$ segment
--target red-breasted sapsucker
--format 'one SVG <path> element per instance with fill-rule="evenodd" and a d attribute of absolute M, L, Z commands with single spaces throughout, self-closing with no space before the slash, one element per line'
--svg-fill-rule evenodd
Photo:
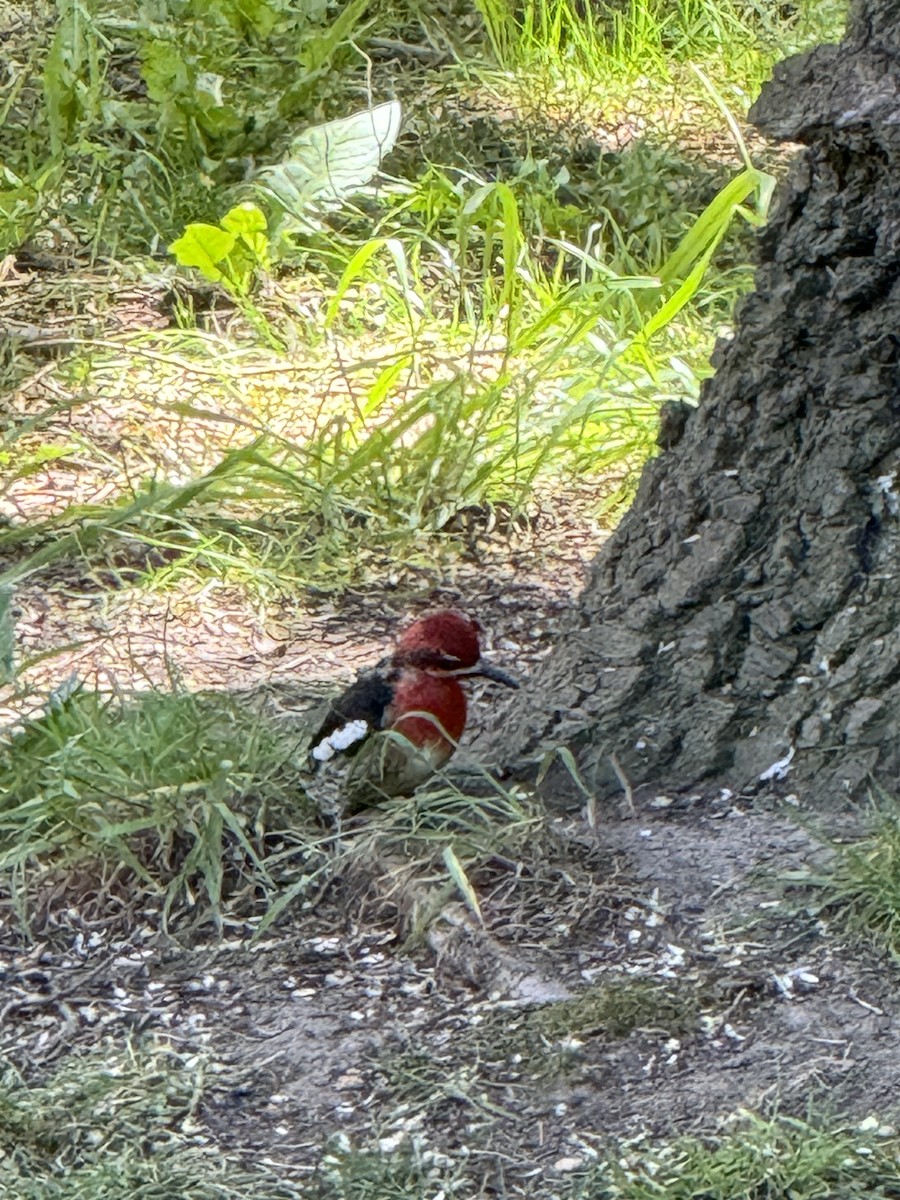
<path fill-rule="evenodd" d="M 441 609 L 419 618 L 402 633 L 392 654 L 370 672 L 363 673 L 341 696 L 333 700 L 310 746 L 310 761 L 317 778 L 310 790 L 323 812 L 349 815 L 385 798 L 410 795 L 451 757 L 465 728 L 468 702 L 459 680 L 478 675 L 516 689 L 518 682 L 482 658 L 478 623 L 453 609 Z"/>

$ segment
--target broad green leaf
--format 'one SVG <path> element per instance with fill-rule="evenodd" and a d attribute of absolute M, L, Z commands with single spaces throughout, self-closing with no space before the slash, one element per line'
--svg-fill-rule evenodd
<path fill-rule="evenodd" d="M 221 281 L 225 276 L 218 266 L 233 250 L 236 240 L 235 234 L 225 229 L 205 223 L 194 223 L 186 227 L 184 234 L 169 246 L 169 252 L 176 256 L 179 265 L 197 267 L 207 279 L 216 282 Z"/>
<path fill-rule="evenodd" d="M 146 85 L 149 98 L 164 107 L 171 104 L 176 96 L 189 96 L 195 93 L 196 69 L 186 59 L 175 42 L 167 38 L 152 38 L 141 47 L 141 75 Z"/>
<path fill-rule="evenodd" d="M 267 271 L 269 267 L 269 241 L 265 214 L 255 205 L 249 202 L 244 202 L 231 209 L 221 220 L 220 224 L 225 230 L 236 235 L 250 260 L 245 273 L 250 276 L 254 267 L 259 267 Z"/>
<path fill-rule="evenodd" d="M 267 225 L 265 215 L 259 207 L 249 202 L 244 202 L 230 209 L 220 221 L 222 228 L 237 235 L 250 235 L 266 231 Z"/>

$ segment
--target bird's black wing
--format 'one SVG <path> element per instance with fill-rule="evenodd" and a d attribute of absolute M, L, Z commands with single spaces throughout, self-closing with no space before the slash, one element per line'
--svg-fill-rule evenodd
<path fill-rule="evenodd" d="M 321 725 L 310 743 L 310 755 L 314 760 L 323 761 L 333 756 L 334 749 L 331 754 L 316 752 L 326 748 L 331 739 L 342 730 L 358 724 L 358 728 L 351 731 L 353 735 L 346 745 L 339 746 L 339 753 L 354 754 L 371 733 L 381 728 L 384 712 L 392 700 L 393 686 L 390 678 L 379 673 L 361 675 L 343 694 L 331 701 Z"/>

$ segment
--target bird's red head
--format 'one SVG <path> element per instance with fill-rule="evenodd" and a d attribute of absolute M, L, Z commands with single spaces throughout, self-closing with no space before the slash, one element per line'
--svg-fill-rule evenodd
<path fill-rule="evenodd" d="M 479 641 L 480 626 L 474 621 L 454 609 L 440 609 L 414 621 L 399 638 L 393 658 L 397 665 L 450 671 L 472 669 L 479 663 L 481 652 Z"/>

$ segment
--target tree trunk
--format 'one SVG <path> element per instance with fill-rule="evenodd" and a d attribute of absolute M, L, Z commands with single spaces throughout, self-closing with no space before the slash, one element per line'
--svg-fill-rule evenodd
<path fill-rule="evenodd" d="M 559 645 L 536 675 L 523 705 L 510 711 L 492 757 L 514 767 L 559 744 L 572 748 L 587 782 L 601 795 L 619 787 L 610 754 L 630 781 L 674 787 L 719 779 L 733 787 L 788 774 L 786 787 L 804 786 L 809 801 L 858 789 L 872 774 L 896 789 L 900 763 L 900 0 L 859 0 L 841 46 L 825 46 L 782 63 L 751 112 L 751 120 L 773 138 L 804 143 L 760 239 L 756 291 L 741 304 L 734 339 L 716 349 L 717 370 L 676 444 L 646 466 L 635 504 L 599 557 Z"/>

